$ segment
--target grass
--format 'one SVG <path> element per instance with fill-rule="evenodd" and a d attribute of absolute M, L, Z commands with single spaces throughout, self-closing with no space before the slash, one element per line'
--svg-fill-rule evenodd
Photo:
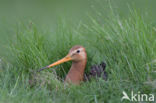
<path fill-rule="evenodd" d="M 132 90 L 136 93 L 138 92 L 150 94 L 151 93 L 156 93 L 155 85 L 151 85 L 150 83 L 154 83 L 155 79 L 156 61 L 156 39 L 156 32 L 155 27 L 148 22 L 146 22 L 142 16 L 136 11 L 131 11 L 131 15 L 127 18 L 122 18 L 118 15 L 112 11 L 110 15 L 104 17 L 104 14 L 100 14 L 96 17 L 91 15 L 89 16 L 87 22 L 83 21 L 76 23 L 70 23 L 63 19 L 58 20 L 57 24 L 52 31 L 43 27 L 41 27 L 36 23 L 32 22 L 20 22 L 16 27 L 16 36 L 14 41 L 11 45 L 12 50 L 10 50 L 13 55 L 13 61 L 9 62 L 3 58 L 0 64 L 0 103 L 39 103 L 46 103 L 50 102 L 55 103 L 101 103 L 121 103 L 122 92 L 125 91 L 130 94 Z M 61 81 L 56 78 L 55 70 L 52 69 L 46 70 L 38 75 L 37 79 L 38 81 L 35 86 L 31 87 L 30 88 L 29 81 L 32 77 L 32 71 L 38 70 L 39 68 L 47 65 L 63 57 L 67 54 L 69 49 L 76 44 L 82 45 L 86 48 L 88 56 L 88 61 L 85 73 L 89 70 L 91 65 L 98 63 L 104 60 L 106 62 L 107 66 L 106 70 L 109 76 L 107 81 L 100 79 L 98 81 L 94 80 L 81 84 L 81 86 L 73 86 L 73 85 L 65 87 Z M 69 69 L 71 62 L 55 67 L 58 76 L 63 79 Z M 128 103 L 130 102 L 125 100 L 124 103 Z"/>

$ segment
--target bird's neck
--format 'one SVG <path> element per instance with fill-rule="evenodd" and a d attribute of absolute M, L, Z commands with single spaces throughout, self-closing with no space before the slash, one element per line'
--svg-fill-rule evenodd
<path fill-rule="evenodd" d="M 86 61 L 84 60 L 85 61 L 73 62 L 71 68 L 71 69 L 80 73 L 84 73 L 84 70 L 86 66 Z"/>
<path fill-rule="evenodd" d="M 66 77 L 66 80 L 64 81 L 70 82 L 74 84 L 78 84 L 82 81 L 83 81 L 85 66 L 86 68 L 86 60 L 84 60 L 77 62 L 73 62 L 71 67 Z"/>

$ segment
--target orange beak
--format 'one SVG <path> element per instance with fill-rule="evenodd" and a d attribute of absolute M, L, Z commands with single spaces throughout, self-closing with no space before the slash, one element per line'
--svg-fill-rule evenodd
<path fill-rule="evenodd" d="M 51 64 L 47 66 L 42 68 L 39 70 L 37 71 L 39 72 L 45 69 L 50 68 L 63 63 L 69 61 L 73 60 L 72 59 L 70 55 L 68 54 L 67 56 Z"/>

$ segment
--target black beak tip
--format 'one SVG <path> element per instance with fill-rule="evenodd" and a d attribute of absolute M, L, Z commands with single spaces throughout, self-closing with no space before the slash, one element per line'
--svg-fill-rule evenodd
<path fill-rule="evenodd" d="M 39 72 L 43 70 L 48 68 L 48 66 L 41 68 L 36 72 Z"/>

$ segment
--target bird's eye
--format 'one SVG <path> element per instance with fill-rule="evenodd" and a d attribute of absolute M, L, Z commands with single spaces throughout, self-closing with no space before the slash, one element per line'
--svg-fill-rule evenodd
<path fill-rule="evenodd" d="M 80 53 L 80 50 L 75 51 L 78 53 Z"/>

